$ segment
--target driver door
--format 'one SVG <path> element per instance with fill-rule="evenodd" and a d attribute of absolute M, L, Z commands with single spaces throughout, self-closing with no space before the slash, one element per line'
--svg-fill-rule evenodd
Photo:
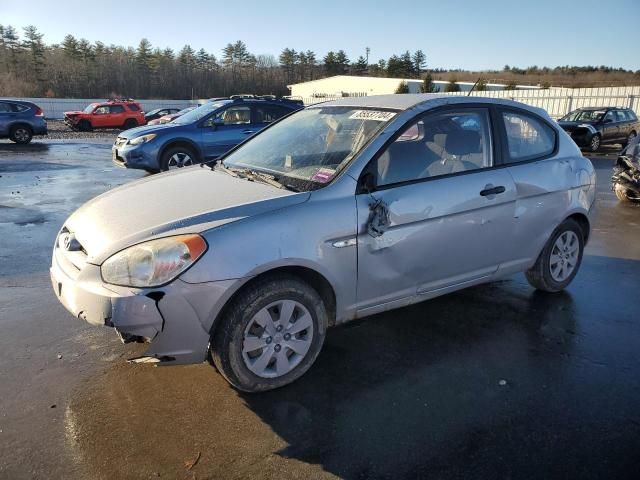
<path fill-rule="evenodd" d="M 245 104 L 240 104 L 236 105 L 232 105 L 227 108 L 212 115 L 203 123 L 202 140 L 204 153 L 207 159 L 217 158 L 235 146 L 243 141 L 257 130 L 251 123 L 252 113 L 252 106 Z"/>
<path fill-rule="evenodd" d="M 110 117 L 110 110 L 108 105 L 101 105 L 94 110 L 91 120 L 92 126 L 95 128 L 101 128 L 106 127 L 110 125 L 109 121 Z"/>
<path fill-rule="evenodd" d="M 455 108 L 422 115 L 373 160 L 362 174 L 373 177 L 373 192 L 356 195 L 358 222 L 358 311 L 363 315 L 379 312 L 409 303 L 418 296 L 423 296 L 491 276 L 511 256 L 509 245 L 514 232 L 514 218 L 516 194 L 514 181 L 506 168 L 495 168 L 494 141 L 489 108 Z"/>

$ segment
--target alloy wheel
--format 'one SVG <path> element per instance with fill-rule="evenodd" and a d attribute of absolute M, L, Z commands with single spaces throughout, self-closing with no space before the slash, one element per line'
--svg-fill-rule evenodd
<path fill-rule="evenodd" d="M 256 375 L 263 378 L 275 378 L 285 375 L 294 369 L 305 357 L 311 346 L 314 333 L 313 322 L 311 315 L 305 306 L 295 300 L 281 300 L 272 303 L 262 308 L 252 317 L 244 331 L 242 350 L 242 357 L 247 368 Z"/>
<path fill-rule="evenodd" d="M 595 152 L 596 151 L 599 149 L 600 143 L 600 136 L 598 135 L 594 135 L 591 140 L 591 145 L 590 143 L 591 150 Z"/>
<path fill-rule="evenodd" d="M 168 169 L 172 169 L 181 168 L 188 166 L 193 165 L 193 161 L 191 157 L 188 153 L 184 152 L 175 152 L 169 159 L 167 163 Z"/>
<path fill-rule="evenodd" d="M 26 142 L 29 138 L 29 133 L 27 129 L 23 128 L 19 128 L 15 130 L 14 135 L 15 139 L 20 142 Z"/>
<path fill-rule="evenodd" d="M 580 249 L 580 243 L 578 237 L 574 232 L 569 230 L 562 233 L 557 239 L 552 249 L 549 264 L 552 278 L 559 283 L 565 281 L 574 271 L 579 259 Z"/>

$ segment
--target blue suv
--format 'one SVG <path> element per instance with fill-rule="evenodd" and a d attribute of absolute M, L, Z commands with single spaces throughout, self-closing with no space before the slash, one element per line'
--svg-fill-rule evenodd
<path fill-rule="evenodd" d="M 217 99 L 201 106 L 166 124 L 134 128 L 123 132 L 117 137 L 112 149 L 113 162 L 117 165 L 129 168 L 143 169 L 152 172 L 163 171 L 179 168 L 214 159 L 222 155 L 264 127 L 286 115 L 302 108 L 302 103 L 298 101 L 268 97 L 260 97 L 243 95 L 226 99 Z"/>
<path fill-rule="evenodd" d="M 28 144 L 32 139 L 34 135 L 47 135 L 47 124 L 44 118 L 44 113 L 42 109 L 33 103 L 25 101 L 0 99 L 0 138 L 8 138 L 14 142 L 20 144 Z"/>

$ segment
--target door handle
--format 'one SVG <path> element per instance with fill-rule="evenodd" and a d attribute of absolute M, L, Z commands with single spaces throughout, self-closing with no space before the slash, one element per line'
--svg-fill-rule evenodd
<path fill-rule="evenodd" d="M 246 129 L 241 132 L 244 134 L 250 134 L 254 133 L 254 131 L 249 129 Z"/>
<path fill-rule="evenodd" d="M 499 194 L 504 193 L 506 190 L 504 186 L 496 186 L 494 187 L 490 185 L 487 185 L 480 193 L 481 196 L 487 196 Z"/>

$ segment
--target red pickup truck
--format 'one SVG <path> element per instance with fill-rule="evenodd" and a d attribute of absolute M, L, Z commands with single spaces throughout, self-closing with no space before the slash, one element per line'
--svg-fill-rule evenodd
<path fill-rule="evenodd" d="M 132 100 L 112 100 L 102 103 L 93 103 L 89 105 L 82 111 L 72 111 L 64 112 L 64 123 L 74 130 L 88 131 L 99 128 L 117 128 L 128 129 L 143 125 L 146 123 L 143 111 L 139 103 Z"/>

